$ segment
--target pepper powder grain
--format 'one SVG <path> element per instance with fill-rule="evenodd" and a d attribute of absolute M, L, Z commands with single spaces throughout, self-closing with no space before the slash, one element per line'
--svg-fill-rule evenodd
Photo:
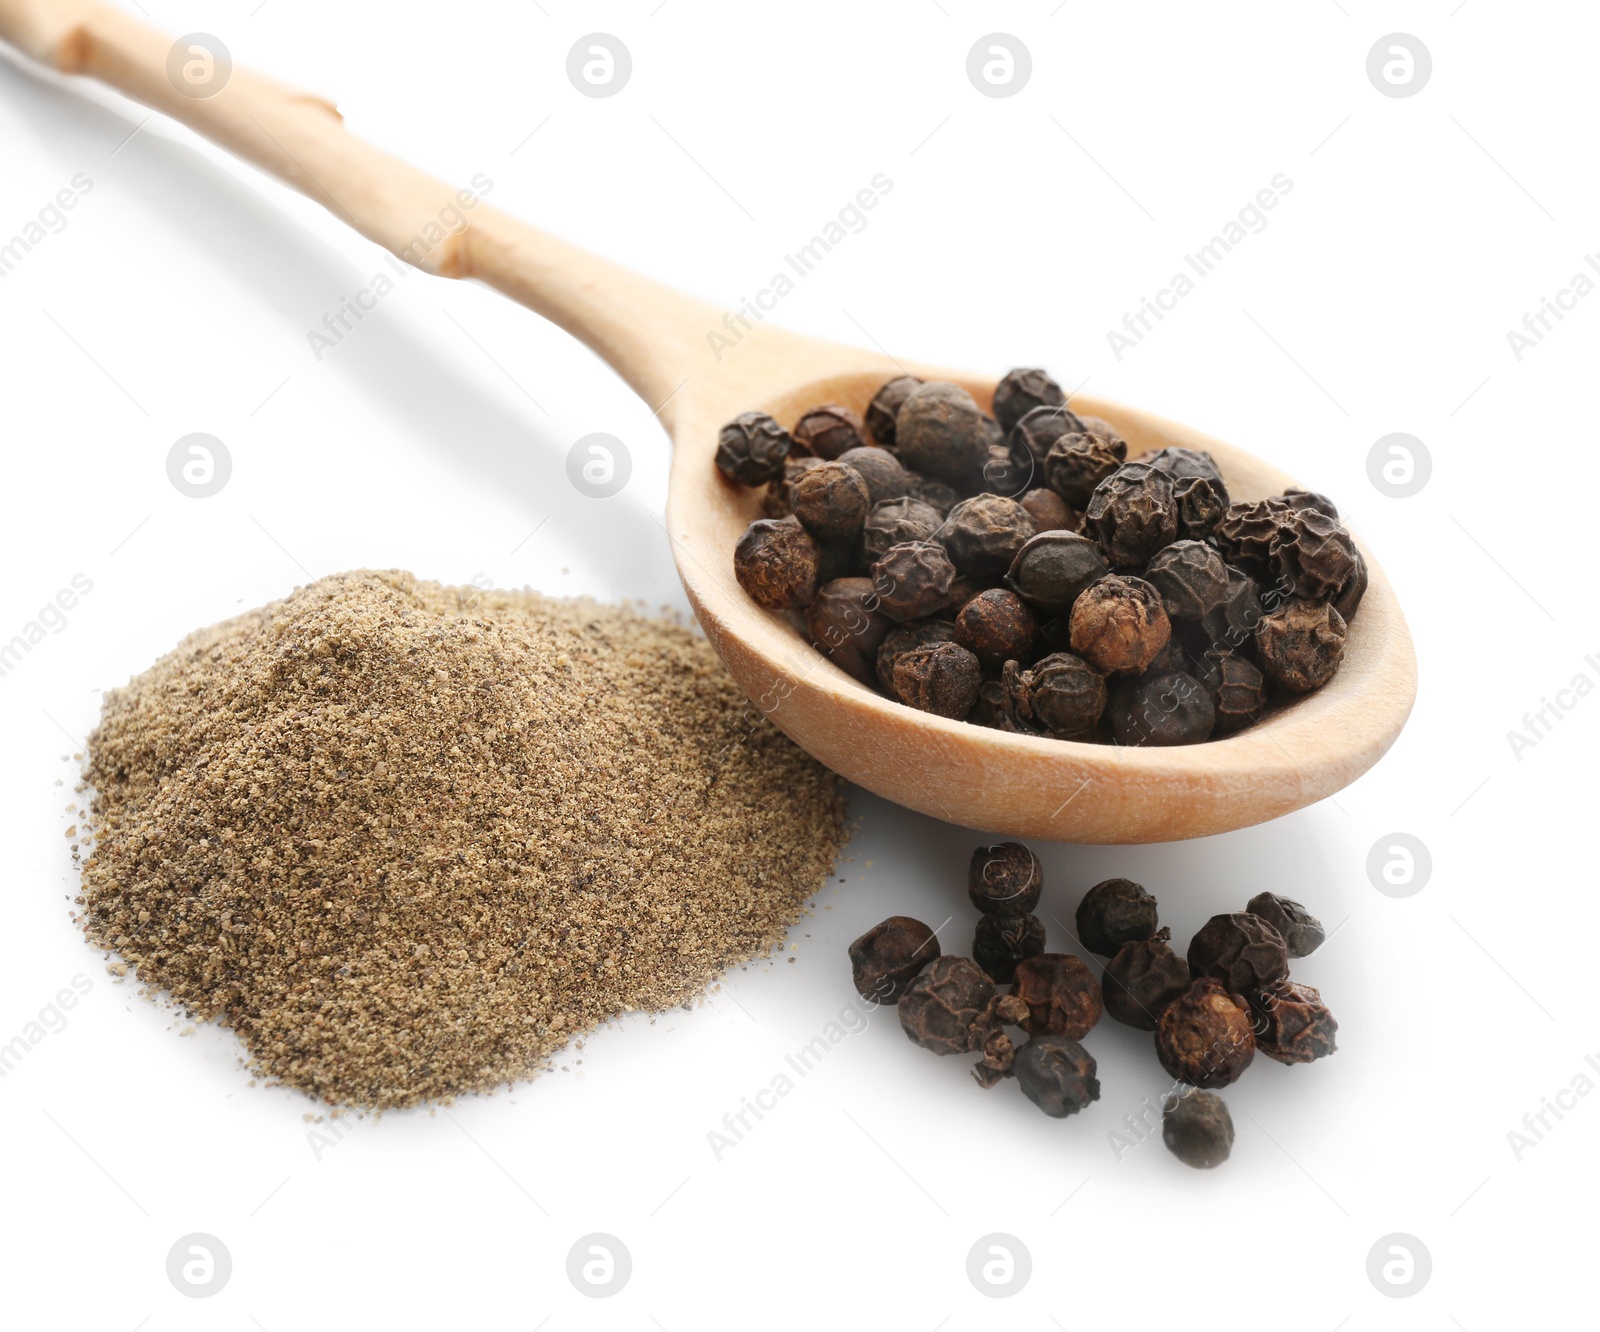
<path fill-rule="evenodd" d="M 86 768 L 94 790 L 95 846 L 84 868 L 80 921 L 91 943 L 120 954 L 149 989 L 167 991 L 192 1015 L 234 1028 L 258 1072 L 334 1104 L 380 1109 L 448 1099 L 531 1076 L 574 1037 L 622 1013 L 684 1004 L 727 968 L 771 952 L 825 878 L 841 843 L 838 781 L 752 712 L 705 642 L 687 629 L 600 604 L 421 582 L 404 573 L 364 571 L 326 578 L 264 608 L 195 634 L 125 687 L 108 691 Z"/>

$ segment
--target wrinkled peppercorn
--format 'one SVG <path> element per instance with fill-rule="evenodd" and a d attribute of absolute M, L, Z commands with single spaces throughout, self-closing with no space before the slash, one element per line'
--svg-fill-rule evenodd
<path fill-rule="evenodd" d="M 1081 514 L 1069 507 L 1064 500 L 1052 490 L 1044 487 L 1036 487 L 1025 492 L 1018 501 L 1028 513 L 1038 533 L 1050 531 L 1073 531 L 1081 520 Z"/>
<path fill-rule="evenodd" d="M 1105 956 L 1115 954 L 1124 944 L 1153 936 L 1158 926 L 1158 905 L 1141 885 L 1125 878 L 1113 878 L 1100 882 L 1089 889 L 1077 908 L 1075 919 L 1079 941 L 1092 952 Z"/>
<path fill-rule="evenodd" d="M 1251 662 L 1232 653 L 1212 650 L 1199 657 L 1193 675 L 1202 683 L 1211 699 L 1214 711 L 1216 734 L 1229 734 L 1255 722 L 1266 706 L 1266 689 L 1264 676 Z"/>
<path fill-rule="evenodd" d="M 1147 675 L 1122 683 L 1112 692 L 1107 712 L 1116 742 L 1121 745 L 1165 747 L 1200 743 L 1210 738 L 1215 725 L 1215 711 L 1210 695 L 1199 681 L 1187 673 L 1175 672 L 1161 675 Z"/>
<path fill-rule="evenodd" d="M 1358 547 L 1355 551 L 1356 567 L 1332 603 L 1335 609 L 1347 623 L 1352 621 L 1367 590 L 1369 578 L 1367 566 Z"/>
<path fill-rule="evenodd" d="M 809 604 L 817 590 L 822 553 L 816 542 L 794 517 L 779 519 L 761 519 L 750 524 L 736 546 L 734 561 L 737 581 L 747 594 L 761 606 L 774 610 L 799 609 Z"/>
<path fill-rule="evenodd" d="M 1099 483 L 1085 507 L 1085 532 L 1099 541 L 1113 565 L 1128 567 L 1144 564 L 1159 550 L 1177 538 L 1177 512 L 1172 479 L 1164 472 L 1147 464 L 1126 463 Z"/>
<path fill-rule="evenodd" d="M 1171 637 L 1171 625 L 1155 588 L 1143 579 L 1110 575 L 1088 586 L 1075 601 L 1069 618 L 1072 650 L 1102 672 L 1139 672 L 1147 668 Z"/>
<path fill-rule="evenodd" d="M 1022 1025 L 1031 1035 L 1054 1035 L 1079 1040 L 1097 1024 L 1103 1012 L 1101 988 L 1090 967 L 1074 955 L 1043 953 L 1020 960 L 1015 967 L 1012 992 L 1028 1005 L 1028 1016 Z"/>
<path fill-rule="evenodd" d="M 943 955 L 930 961 L 907 985 L 898 1002 L 898 1013 L 902 1028 L 912 1042 L 939 1055 L 964 1054 L 975 1048 L 974 1039 L 981 1040 L 980 1022 L 995 993 L 994 983 L 971 958 Z"/>
<path fill-rule="evenodd" d="M 849 449 L 836 460 L 856 470 L 867 484 L 871 505 L 907 496 L 912 486 L 911 475 L 888 450 L 877 447 L 860 447 Z"/>
<path fill-rule="evenodd" d="M 1021 1025 L 1027 1018 L 1027 1006 L 1014 996 L 995 994 L 974 1025 L 974 1049 L 982 1052 L 982 1058 L 972 1071 L 976 1081 L 985 1088 L 992 1087 L 1012 1072 L 1016 1048 L 1009 1035 L 1001 1029 L 1003 1024 Z"/>
<path fill-rule="evenodd" d="M 1283 526 L 1276 550 L 1279 572 L 1297 596 L 1308 599 L 1330 599 L 1336 596 L 1356 571 L 1356 552 L 1352 538 L 1342 524 L 1313 508 L 1293 511 L 1290 520 Z"/>
<path fill-rule="evenodd" d="M 1025 509 L 1014 500 L 993 494 L 981 494 L 960 502 L 951 510 L 938 534 L 960 573 L 979 579 L 998 579 L 1008 570 L 1017 553 L 1035 534 L 1032 520 Z"/>
<path fill-rule="evenodd" d="M 941 609 L 947 604 L 956 571 L 944 547 L 935 541 L 916 541 L 892 546 L 870 566 L 871 580 L 880 600 L 880 608 L 890 619 L 900 622 L 926 617 Z"/>
<path fill-rule="evenodd" d="M 1315 988 L 1283 979 L 1249 995 L 1254 1021 L 1257 1048 L 1268 1057 L 1285 1064 L 1307 1063 L 1336 1052 L 1337 1023 Z"/>
<path fill-rule="evenodd" d="M 1246 911 L 1266 921 L 1284 938 L 1290 959 L 1308 956 L 1325 941 L 1326 935 L 1322 925 L 1300 902 L 1268 892 L 1263 892 L 1252 898 L 1247 904 Z"/>
<path fill-rule="evenodd" d="M 1142 675 L 1152 678 L 1159 675 L 1178 673 L 1193 674 L 1187 655 L 1174 635 L 1150 663 Z"/>
<path fill-rule="evenodd" d="M 942 519 L 960 502 L 962 495 L 954 488 L 942 482 L 927 478 L 913 472 L 913 484 L 911 495 L 927 504 L 938 512 Z"/>
<path fill-rule="evenodd" d="M 956 617 L 957 634 L 956 641 L 977 656 L 981 665 L 990 670 L 999 669 L 1007 661 L 1023 659 L 1031 648 L 1037 628 L 1037 621 L 1023 601 L 1012 592 L 1001 589 L 991 589 L 980 593 L 965 604 Z"/>
<path fill-rule="evenodd" d="M 913 470 L 960 488 L 973 482 L 983 467 L 993 435 L 990 425 L 967 390 L 949 382 L 933 381 L 914 387 L 901 406 L 895 426 L 895 447 L 902 462 Z"/>
<path fill-rule="evenodd" d="M 1042 890 L 1042 867 L 1038 859 L 1027 846 L 1015 841 L 975 848 L 969 864 L 968 893 L 973 904 L 982 914 L 1027 915 L 1038 905 Z"/>
<path fill-rule="evenodd" d="M 1011 370 L 999 382 L 993 394 L 993 413 L 1003 430 L 1011 431 L 1028 412 L 1043 407 L 1053 409 L 1066 406 L 1066 396 L 1058 383 L 1045 370 L 1020 368 Z"/>
<path fill-rule="evenodd" d="M 1342 659 L 1346 637 L 1346 625 L 1342 616 L 1327 603 L 1292 601 L 1281 609 L 1263 617 L 1254 636 L 1256 652 L 1264 673 L 1285 688 L 1298 693 L 1308 692 L 1324 685 L 1334 676 Z"/>
<path fill-rule="evenodd" d="M 1228 589 L 1222 605 L 1203 617 L 1198 626 L 1189 621 L 1175 625 L 1175 631 L 1184 637 L 1191 651 L 1199 656 L 1209 651 L 1253 654 L 1255 633 L 1265 613 L 1258 586 L 1251 576 L 1234 566 L 1228 566 Z"/>
<path fill-rule="evenodd" d="M 1078 1112 L 1100 1097 L 1100 1085 L 1096 1076 L 1097 1068 L 1093 1057 L 1075 1040 L 1060 1036 L 1033 1036 L 1016 1051 L 1013 1072 L 1023 1093 L 1048 1116 L 1062 1118 Z"/>
<path fill-rule="evenodd" d="M 825 405 L 807 411 L 796 423 L 792 433 L 796 447 L 825 460 L 839 459 L 845 452 L 861 447 L 866 443 L 864 422 L 852 409 L 838 405 Z"/>
<path fill-rule="evenodd" d="M 1168 1101 L 1163 1110 L 1162 1131 L 1163 1141 L 1170 1152 L 1186 1165 L 1197 1168 L 1213 1168 L 1228 1159 L 1234 1138 L 1234 1129 L 1230 1115 L 1222 1099 L 1213 1092 L 1190 1090 Z"/>
<path fill-rule="evenodd" d="M 940 946 L 932 930 L 921 921 L 906 916 L 892 916 L 875 926 L 850 944 L 848 950 L 855 987 L 862 997 L 882 1003 L 896 1003 L 909 984 L 927 964 L 940 956 Z"/>
<path fill-rule="evenodd" d="M 1019 500 L 1029 489 L 1037 484 L 1033 458 L 1026 449 L 1018 445 L 998 444 L 990 446 L 982 471 L 981 491 Z"/>
<path fill-rule="evenodd" d="M 900 376 L 886 382 L 873 397 L 865 415 L 865 423 L 873 439 L 881 446 L 892 449 L 896 442 L 895 427 L 899 411 L 907 396 L 924 381 L 912 376 Z"/>
<path fill-rule="evenodd" d="M 1033 409 L 1023 415 L 1008 432 L 1007 441 L 1014 449 L 1025 449 L 1032 459 L 1036 477 L 1043 480 L 1047 473 L 1046 465 L 1052 447 L 1065 436 L 1089 433 L 1083 422 L 1066 406 L 1052 407 L 1041 406 Z"/>
<path fill-rule="evenodd" d="M 1060 652 L 1048 655 L 1024 670 L 1008 662 L 1005 673 L 1004 686 L 1011 708 L 1024 723 L 1033 723 L 1060 739 L 1081 738 L 1098 724 L 1107 703 L 1107 689 L 1103 677 L 1081 658 L 1071 653 Z"/>
<path fill-rule="evenodd" d="M 1263 918 L 1246 911 L 1213 916 L 1190 941 L 1187 958 L 1191 972 L 1197 978 L 1212 977 L 1220 981 L 1232 992 L 1243 994 L 1265 987 L 1288 975 L 1288 950 L 1283 936 Z"/>
<path fill-rule="evenodd" d="M 862 548 L 863 558 L 869 566 L 894 545 L 931 540 L 943 520 L 943 516 L 931 506 L 920 500 L 908 496 L 874 503 L 863 527 Z"/>
<path fill-rule="evenodd" d="M 1017 551 L 1006 577 L 1006 584 L 1032 606 L 1047 615 L 1060 615 L 1068 612 L 1083 590 L 1110 572 L 1103 554 L 1095 542 L 1076 533 L 1063 531 L 1044 531 L 1031 538 Z"/>
<path fill-rule="evenodd" d="M 954 642 L 955 628 L 953 621 L 939 619 L 921 619 L 892 628 L 878 648 L 876 659 L 876 675 L 879 685 L 885 693 L 894 696 L 893 673 L 894 664 L 903 653 L 917 647 L 944 642 Z"/>
<path fill-rule="evenodd" d="M 980 916 L 975 930 L 973 950 L 973 958 L 997 984 L 1010 983 L 1014 978 L 1016 966 L 1023 958 L 1035 956 L 1043 952 L 1045 941 L 1045 929 L 1042 921 L 1033 914 L 1005 914 L 990 913 Z"/>
<path fill-rule="evenodd" d="M 1340 520 L 1339 511 L 1333 501 L 1321 493 L 1299 488 L 1289 488 L 1279 497 L 1289 507 L 1297 510 L 1314 509 L 1335 520 Z"/>
<path fill-rule="evenodd" d="M 1060 435 L 1051 445 L 1044 459 L 1044 474 L 1049 486 L 1075 509 L 1086 509 L 1099 485 L 1124 465 L 1126 446 L 1122 440 L 1110 440 L 1087 431 Z"/>
<path fill-rule="evenodd" d="M 955 720 L 963 719 L 976 703 L 982 676 L 977 658 L 955 642 L 923 645 L 900 654 L 893 666 L 894 694 L 904 703 L 916 709 Z"/>
<path fill-rule="evenodd" d="M 1166 447 L 1141 456 L 1134 461 L 1153 466 L 1164 472 L 1175 481 L 1186 478 L 1204 477 L 1222 485 L 1224 479 L 1210 452 L 1179 447 Z"/>
<path fill-rule="evenodd" d="M 1105 967 L 1102 990 L 1105 1010 L 1117 1021 L 1143 1030 L 1154 1031 L 1161 1013 L 1167 1005 L 1187 991 L 1193 981 L 1189 967 L 1170 947 L 1171 930 L 1164 927 L 1148 938 L 1135 939 L 1119 947 Z"/>
<path fill-rule="evenodd" d="M 893 624 L 882 612 L 872 580 L 864 577 L 847 577 L 833 580 L 821 587 L 805 612 L 805 626 L 813 646 L 855 678 L 870 686 L 875 682 L 876 653 Z"/>
<path fill-rule="evenodd" d="M 1177 511 L 1177 537 L 1183 540 L 1203 540 L 1210 537 L 1220 523 L 1229 505 L 1228 495 L 1224 484 L 1208 477 L 1184 477 L 1173 482 L 1174 501 Z"/>
<path fill-rule="evenodd" d="M 1200 1089 L 1213 1089 L 1229 1085 L 1240 1077 L 1253 1059 L 1255 1048 L 1254 1031 L 1246 1000 L 1230 992 L 1214 977 L 1200 977 L 1181 995 L 1168 1004 L 1158 1017 L 1155 1033 L 1155 1049 L 1163 1069 L 1176 1080 Z"/>
<path fill-rule="evenodd" d="M 1278 576 L 1277 546 L 1295 511 L 1279 499 L 1270 498 L 1258 501 L 1235 503 L 1230 506 L 1211 535 L 1227 563 L 1238 567 L 1263 583 L 1272 584 Z"/>
<path fill-rule="evenodd" d="M 716 467 L 728 480 L 743 486 L 752 487 L 783 478 L 784 464 L 793 443 L 790 434 L 770 415 L 760 412 L 746 412 L 721 428 L 715 458 Z"/>
<path fill-rule="evenodd" d="M 771 482 L 764 493 L 761 508 L 764 516 L 771 518 L 782 518 L 792 516 L 792 501 L 790 489 L 795 478 L 803 472 L 823 461 L 813 457 L 792 455 L 785 460 L 783 476 Z"/>
<path fill-rule="evenodd" d="M 1223 606 L 1227 599 L 1229 584 L 1227 567 L 1218 552 L 1204 541 L 1179 540 L 1159 551 L 1150 561 L 1144 576 L 1161 596 L 1164 608 L 1170 619 L 1197 621 Z"/>
<path fill-rule="evenodd" d="M 860 533 L 871 506 L 870 493 L 865 481 L 854 468 L 836 461 L 822 463 L 799 474 L 790 485 L 790 497 L 793 514 L 818 541 L 832 543 L 853 541 Z"/>

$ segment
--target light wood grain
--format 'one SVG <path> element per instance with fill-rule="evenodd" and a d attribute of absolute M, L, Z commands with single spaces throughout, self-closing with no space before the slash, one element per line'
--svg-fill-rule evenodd
<path fill-rule="evenodd" d="M 830 401 L 862 409 L 882 380 L 902 372 L 955 379 L 988 406 L 993 380 L 894 361 L 884 354 L 798 336 L 756 319 L 725 321 L 725 312 L 603 260 L 480 202 L 464 211 L 456 190 L 349 134 L 330 104 L 236 67 L 223 91 L 205 100 L 184 96 L 166 78 L 170 39 L 94 0 L 0 0 L 0 36 L 46 66 L 98 79 L 173 117 L 304 193 L 400 258 L 440 277 L 480 279 L 571 332 L 607 360 L 656 412 L 675 443 L 665 523 L 682 581 L 705 633 L 757 708 L 826 765 L 882 796 L 952 822 L 1015 836 L 1077 842 L 1149 842 L 1208 835 L 1264 821 L 1332 795 L 1371 767 L 1391 746 L 1409 715 L 1417 686 L 1414 653 L 1403 615 L 1378 560 L 1363 543 L 1371 581 L 1334 682 L 1239 735 L 1193 747 L 1132 749 L 1011 735 L 913 712 L 859 685 L 808 646 L 784 618 L 761 610 L 742 593 L 732 575 L 732 547 L 757 510 L 755 495 L 724 484 L 712 462 L 719 425 L 740 411 L 763 407 L 788 425 L 808 406 Z M 1260 498 L 1294 482 L 1253 455 L 1182 425 L 1115 403 L 1080 395 L 1073 408 L 1111 420 L 1136 452 L 1169 444 L 1211 451 L 1237 499 Z M 414 240 L 454 205 L 467 224 L 420 253 Z"/>

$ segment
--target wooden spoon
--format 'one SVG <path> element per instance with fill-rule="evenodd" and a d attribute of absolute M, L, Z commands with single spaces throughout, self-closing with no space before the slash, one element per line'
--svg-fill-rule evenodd
<path fill-rule="evenodd" d="M 0 35 L 39 62 L 66 73 L 92 76 L 191 127 L 306 194 L 405 261 L 436 276 L 480 279 L 561 326 L 595 351 L 656 411 L 675 444 L 665 525 L 683 585 L 711 643 L 760 712 L 831 769 L 890 800 L 968 827 L 1058 841 L 1134 843 L 1203 836 L 1259 823 L 1331 795 L 1371 767 L 1392 744 L 1410 713 L 1416 688 L 1415 661 L 1407 626 L 1383 571 L 1364 545 L 1371 583 L 1349 634 L 1342 669 L 1330 684 L 1237 736 L 1182 748 L 1128 748 L 1014 735 L 922 714 L 867 690 L 814 651 L 785 619 L 761 609 L 737 587 L 731 556 L 742 529 L 758 514 L 756 495 L 725 484 L 712 462 L 719 426 L 743 410 L 764 409 L 788 426 L 809 406 L 837 402 L 861 411 L 884 380 L 900 373 L 955 380 L 989 406 L 992 379 L 900 363 L 888 356 L 793 334 L 762 322 L 759 310 L 732 316 L 576 248 L 449 187 L 346 133 L 335 107 L 237 67 L 213 96 L 181 92 L 167 72 L 175 44 L 144 24 L 94 0 L 0 0 Z M 1170 445 L 1211 451 L 1235 499 L 1260 499 L 1294 483 L 1250 454 L 1176 423 L 1109 401 L 1079 396 L 1073 408 L 1111 421 L 1137 452 Z"/>

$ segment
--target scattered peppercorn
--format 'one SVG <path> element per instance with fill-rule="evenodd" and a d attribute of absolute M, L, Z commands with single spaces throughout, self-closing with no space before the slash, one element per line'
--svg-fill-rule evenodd
<path fill-rule="evenodd" d="M 762 412 L 746 412 L 722 427 L 715 456 L 716 467 L 729 480 L 740 485 L 752 487 L 783 478 L 784 464 L 793 442 L 789 433 L 771 416 Z"/>
<path fill-rule="evenodd" d="M 1041 1035 L 1032 1037 L 1016 1051 L 1013 1072 L 1023 1093 L 1048 1116 L 1063 1118 L 1078 1112 L 1099 1098 L 1100 1090 L 1095 1059 L 1077 1041 L 1063 1036 Z"/>
<path fill-rule="evenodd" d="M 968 895 L 974 906 L 984 914 L 1025 915 L 1034 911 L 1039 902 L 1042 889 L 1042 867 L 1036 855 L 1025 845 L 1014 841 L 975 848 L 971 858 L 968 874 Z"/>
<path fill-rule="evenodd" d="M 1144 1030 L 1154 1031 L 1159 1017 L 1166 1006 L 1189 989 L 1192 977 L 1187 963 L 1170 948 L 1171 930 L 1164 927 L 1149 938 L 1135 939 L 1122 945 L 1107 964 L 1104 972 L 1102 990 L 1105 1010 L 1118 1022 Z"/>
<path fill-rule="evenodd" d="M 1213 916 L 1196 934 L 1189 945 L 1187 961 L 1195 978 L 1212 977 L 1223 983 L 1230 991 L 1243 994 L 1263 988 L 1288 975 L 1288 949 L 1283 936 L 1263 918 L 1246 911 Z"/>
<path fill-rule="evenodd" d="M 897 1003 L 910 983 L 928 963 L 940 956 L 940 945 L 932 930 L 921 921 L 905 916 L 892 916 L 875 926 L 853 942 L 848 949 L 855 987 L 862 997 L 881 1003 Z"/>
<path fill-rule="evenodd" d="M 871 581 L 878 594 L 882 611 L 892 620 L 900 622 L 926 617 L 946 607 L 956 571 L 944 547 L 933 541 L 915 541 L 892 546 L 871 565 Z"/>
<path fill-rule="evenodd" d="M 806 470 L 820 464 L 822 460 L 809 456 L 797 456 L 792 454 L 785 460 L 783 475 L 768 484 L 762 499 L 762 511 L 764 516 L 771 518 L 781 518 L 791 516 L 792 510 L 790 487 L 797 476 Z"/>
<path fill-rule="evenodd" d="M 1164 747 L 1202 743 L 1211 737 L 1215 723 L 1215 709 L 1210 695 L 1199 681 L 1187 673 L 1173 672 L 1165 674 L 1148 674 L 1122 683 L 1112 692 L 1107 711 L 1115 740 L 1120 745 Z"/>
<path fill-rule="evenodd" d="M 1022 494 L 1018 501 L 1027 512 L 1033 521 L 1036 532 L 1041 533 L 1048 531 L 1074 531 L 1081 520 L 1081 514 L 1070 508 L 1062 498 L 1053 491 L 1043 486 L 1036 486 Z"/>
<path fill-rule="evenodd" d="M 1077 908 L 1075 921 L 1080 942 L 1091 951 L 1102 956 L 1112 956 L 1127 943 L 1155 936 L 1158 925 L 1158 910 L 1156 902 L 1141 885 L 1125 878 L 1111 878 L 1098 883 L 1089 889 Z"/>
<path fill-rule="evenodd" d="M 1302 958 L 1314 952 L 1325 940 L 1326 934 L 1319 920 L 1310 914 L 1300 902 L 1268 892 L 1262 892 L 1247 902 L 1246 911 L 1267 921 L 1284 938 L 1290 958 Z"/>
<path fill-rule="evenodd" d="M 975 1049 L 975 1036 L 981 1041 L 980 1020 L 995 993 L 994 983 L 972 959 L 950 955 L 942 955 L 929 961 L 907 984 L 898 1002 L 898 1015 L 903 1030 L 911 1041 L 939 1055 L 963 1054 Z"/>
<path fill-rule="evenodd" d="M 1168 1004 L 1158 1017 L 1155 1032 L 1155 1048 L 1161 1065 L 1175 1080 L 1203 1090 L 1219 1088 L 1235 1082 L 1252 1061 L 1255 1051 L 1254 1033 L 1247 1002 L 1213 977 L 1196 978 L 1187 991 Z"/>
<path fill-rule="evenodd" d="M 1022 959 L 1042 954 L 1045 942 L 1045 929 L 1042 921 L 1033 914 L 1004 914 L 991 913 L 980 916 L 975 931 L 973 951 L 974 960 L 998 984 L 1012 983 L 1017 965 Z"/>
<path fill-rule="evenodd" d="M 1037 621 L 1023 601 L 1011 591 L 990 588 L 967 601 L 956 617 L 957 641 L 978 657 L 981 666 L 993 670 L 999 669 L 1005 662 L 1024 659 L 1031 648 L 1037 628 Z"/>
<path fill-rule="evenodd" d="M 740 539 L 735 551 L 735 573 L 741 587 L 760 605 L 771 610 L 799 609 L 809 604 L 817 590 L 822 551 L 794 516 L 780 519 L 762 519 L 752 523 Z"/>
<path fill-rule="evenodd" d="M 1156 590 L 1147 582 L 1138 578 L 1109 575 L 1088 586 L 1075 601 L 1070 617 L 1072 650 L 1102 672 L 1140 672 L 1147 668 L 1170 638 L 1171 626 Z"/>
<path fill-rule="evenodd" d="M 953 642 L 922 645 L 900 654 L 893 666 L 894 691 L 900 700 L 913 708 L 956 720 L 965 718 L 976 702 L 982 677 L 978 660 L 972 653 Z"/>
<path fill-rule="evenodd" d="M 1256 1045 L 1262 1053 L 1282 1064 L 1307 1063 L 1335 1052 L 1337 1024 L 1315 988 L 1283 979 L 1249 995 L 1255 1022 Z"/>
<path fill-rule="evenodd" d="M 1022 1025 L 1032 1036 L 1049 1035 L 1081 1040 L 1098 1022 L 1103 1012 L 1101 988 L 1092 971 L 1080 958 L 1069 954 L 1040 953 L 1020 960 L 1015 965 L 1012 992 L 1028 1006 L 1028 1016 Z"/>
<path fill-rule="evenodd" d="M 1333 602 L 1333 607 L 1347 623 L 1353 620 L 1367 589 L 1369 578 L 1367 566 L 1359 548 L 1355 548 L 1355 567 L 1346 583 L 1339 591 Z"/>
<path fill-rule="evenodd" d="M 921 500 L 939 513 L 942 521 L 961 499 L 963 495 L 953 487 L 942 482 L 912 472 L 913 481 L 912 496 Z"/>
<path fill-rule="evenodd" d="M 839 459 L 848 451 L 862 447 L 866 443 L 865 426 L 860 416 L 850 409 L 839 405 L 826 405 L 812 409 L 801 416 L 794 426 L 793 437 L 796 448 L 825 460 Z"/>
<path fill-rule="evenodd" d="M 924 381 L 912 376 L 900 376 L 885 383 L 872 398 L 865 415 L 865 423 L 875 441 L 883 447 L 892 448 L 896 442 L 895 426 L 899 411 L 907 396 Z"/>
<path fill-rule="evenodd" d="M 1213 1092 L 1185 1089 L 1180 1095 L 1168 1100 L 1163 1110 L 1162 1133 L 1164 1145 L 1184 1164 L 1197 1168 L 1214 1168 L 1229 1158 L 1234 1137 L 1234 1129 L 1230 1115 L 1221 1098 Z"/>
<path fill-rule="evenodd" d="M 1347 630 L 1343 617 L 1329 604 L 1318 602 L 1292 601 L 1281 609 L 1263 617 L 1254 636 L 1255 647 L 1263 672 L 1285 688 L 1297 693 L 1309 692 L 1325 684 L 1333 677 L 1343 656 Z"/>

